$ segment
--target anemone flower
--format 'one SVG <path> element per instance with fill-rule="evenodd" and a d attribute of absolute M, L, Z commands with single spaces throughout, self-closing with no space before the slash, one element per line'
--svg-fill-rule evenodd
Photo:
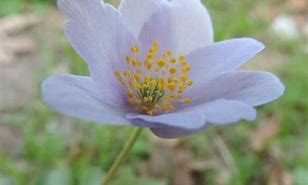
<path fill-rule="evenodd" d="M 165 138 L 174 138 L 188 135 L 215 125 L 231 124 L 243 120 L 254 121 L 257 114 L 255 107 L 264 104 L 277 98 L 283 94 L 284 87 L 277 77 L 270 73 L 262 71 L 256 71 L 236 70 L 243 64 L 252 58 L 264 48 L 263 44 L 252 38 L 237 38 L 214 43 L 212 23 L 208 12 L 199 0 L 122 0 L 118 9 L 100 0 L 58 0 L 58 7 L 68 20 L 65 26 L 65 34 L 70 43 L 87 64 L 90 72 L 90 76 L 80 76 L 67 74 L 51 76 L 42 83 L 42 93 L 45 103 L 53 109 L 67 115 L 103 124 L 118 125 L 125 125 L 149 128 L 155 135 Z"/>

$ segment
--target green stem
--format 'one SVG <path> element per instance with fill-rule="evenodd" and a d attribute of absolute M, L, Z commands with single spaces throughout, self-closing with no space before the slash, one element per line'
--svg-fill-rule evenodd
<path fill-rule="evenodd" d="M 140 127 L 136 127 L 129 139 L 120 153 L 117 157 L 115 161 L 112 165 L 107 174 L 104 178 L 102 185 L 108 185 L 111 181 L 112 179 L 115 175 L 119 168 L 127 158 L 128 156 L 129 151 L 131 150 L 135 143 L 138 137 L 139 137 L 142 130 L 142 128 Z"/>

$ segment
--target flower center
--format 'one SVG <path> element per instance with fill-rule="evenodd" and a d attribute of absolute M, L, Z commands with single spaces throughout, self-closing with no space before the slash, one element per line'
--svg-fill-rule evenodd
<path fill-rule="evenodd" d="M 186 89 L 186 88 L 192 86 L 193 81 L 188 78 L 188 74 L 192 67 L 186 62 L 184 54 L 177 57 L 173 57 L 173 53 L 171 49 L 166 52 L 159 52 L 159 43 L 156 39 L 152 45 L 143 61 L 138 59 L 139 47 L 134 45 L 131 49 L 132 55 L 126 56 L 126 64 L 130 67 L 125 71 L 116 71 L 115 74 L 122 85 L 127 89 L 128 103 L 137 107 L 139 111 L 152 116 L 156 114 L 173 110 L 175 101 L 187 104 L 191 103 L 191 99 L 187 97 L 183 99 L 182 94 Z"/>

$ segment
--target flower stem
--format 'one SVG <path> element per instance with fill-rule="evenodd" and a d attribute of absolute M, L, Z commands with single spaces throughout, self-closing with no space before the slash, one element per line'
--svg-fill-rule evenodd
<path fill-rule="evenodd" d="M 111 181 L 112 179 L 115 175 L 119 168 L 127 158 L 128 156 L 129 151 L 131 150 L 135 143 L 138 137 L 139 137 L 142 130 L 142 128 L 140 127 L 136 127 L 129 139 L 120 153 L 117 157 L 115 161 L 112 165 L 107 174 L 104 178 L 102 185 L 108 185 Z"/>

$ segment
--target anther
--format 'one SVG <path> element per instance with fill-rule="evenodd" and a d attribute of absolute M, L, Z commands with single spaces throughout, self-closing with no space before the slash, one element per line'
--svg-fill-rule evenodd
<path fill-rule="evenodd" d="M 130 77 L 131 76 L 131 72 L 129 71 L 125 71 L 124 74 L 125 76 Z"/>
<path fill-rule="evenodd" d="M 136 67 L 138 62 L 137 61 L 135 58 L 132 62 L 133 67 Z"/>
<path fill-rule="evenodd" d="M 176 84 L 172 82 L 170 83 L 168 83 L 167 88 L 172 91 L 174 91 L 176 88 Z"/>
<path fill-rule="evenodd" d="M 170 68 L 169 72 L 171 73 L 169 74 L 174 74 L 178 71 L 177 70 L 175 67 L 171 67 L 173 68 Z"/>
<path fill-rule="evenodd" d="M 191 103 L 191 99 L 190 98 L 186 98 L 182 101 L 186 104 L 187 104 Z"/>
<path fill-rule="evenodd" d="M 159 43 L 159 41 L 158 40 L 154 40 L 153 45 L 154 47 L 158 47 Z"/>
<path fill-rule="evenodd" d="M 164 66 L 166 62 L 163 60 L 158 60 L 157 63 L 159 67 L 163 67 Z"/>
<path fill-rule="evenodd" d="M 185 73 L 190 71 L 191 70 L 191 66 L 190 65 L 186 65 L 186 66 L 182 68 L 182 72 Z"/>
<path fill-rule="evenodd" d="M 174 64 L 175 62 L 176 64 L 176 58 L 171 58 L 170 61 L 170 63 Z"/>
<path fill-rule="evenodd" d="M 139 51 L 139 47 L 137 46 L 133 46 L 131 49 L 132 52 L 134 53 L 138 53 Z"/>
<path fill-rule="evenodd" d="M 131 57 L 129 56 L 127 56 L 126 58 L 126 62 L 129 66 L 131 62 Z"/>
<path fill-rule="evenodd" d="M 150 76 L 146 76 L 144 80 L 146 82 L 150 82 L 151 81 L 151 77 Z"/>
<path fill-rule="evenodd" d="M 121 75 L 121 72 L 117 71 L 113 73 L 118 77 L 122 76 Z"/>
<path fill-rule="evenodd" d="M 192 86 L 193 82 L 193 80 L 189 80 L 187 83 L 187 86 Z"/>
<path fill-rule="evenodd" d="M 136 81 L 140 81 L 140 74 L 139 73 L 135 73 L 134 76 L 136 80 Z"/>
<path fill-rule="evenodd" d="M 183 74 L 181 77 L 181 81 L 184 82 L 186 82 L 188 78 L 187 75 Z"/>
<path fill-rule="evenodd" d="M 184 61 L 185 60 L 185 56 L 184 55 L 180 55 L 179 58 L 180 61 Z"/>
<path fill-rule="evenodd" d="M 172 56 L 172 50 L 168 50 L 167 54 L 169 57 Z"/>

